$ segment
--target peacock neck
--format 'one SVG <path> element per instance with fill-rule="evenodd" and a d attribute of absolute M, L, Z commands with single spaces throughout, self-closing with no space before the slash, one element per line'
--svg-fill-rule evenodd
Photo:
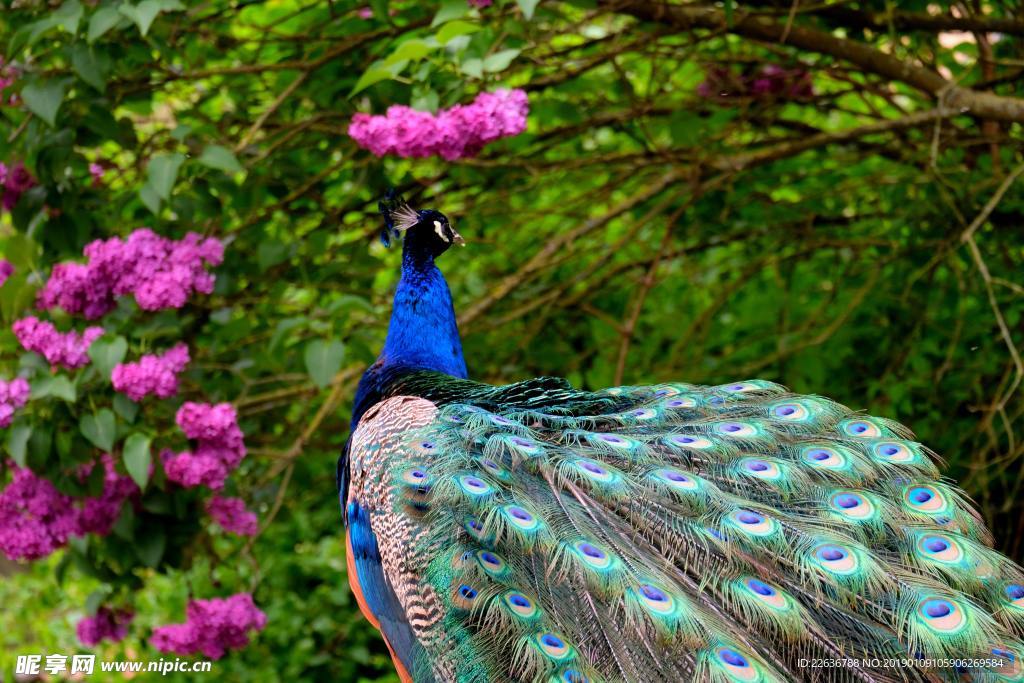
<path fill-rule="evenodd" d="M 383 363 L 382 369 L 403 368 L 438 371 L 459 378 L 467 378 L 467 372 L 450 291 L 443 275 L 436 265 L 432 255 L 407 242 L 404 249 L 401 276 L 395 295 L 386 341 L 379 360 Z"/>

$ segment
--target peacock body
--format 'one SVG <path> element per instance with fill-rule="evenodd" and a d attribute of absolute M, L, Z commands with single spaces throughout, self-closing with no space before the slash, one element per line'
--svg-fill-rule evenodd
<path fill-rule="evenodd" d="M 449 292 L 433 260 L 460 239 L 443 215 L 390 202 L 382 206 L 388 236 L 404 231 L 403 269 L 384 351 L 359 384 L 350 440 L 339 464 L 340 495 L 346 523 L 350 583 L 364 613 L 382 632 L 403 681 L 736 681 L 839 680 L 843 681 L 1024 680 L 1024 570 L 991 548 L 992 537 L 958 488 L 939 477 L 935 455 L 895 421 L 857 414 L 826 398 L 793 394 L 777 384 L 752 379 L 714 387 L 675 383 L 585 392 L 558 378 L 540 378 L 497 388 L 467 380 Z"/>

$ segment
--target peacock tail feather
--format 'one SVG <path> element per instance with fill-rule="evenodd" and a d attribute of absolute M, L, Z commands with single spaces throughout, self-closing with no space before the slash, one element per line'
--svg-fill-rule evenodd
<path fill-rule="evenodd" d="M 1024 630 L 1024 571 L 991 548 L 992 539 L 961 491 L 939 477 L 935 456 L 898 423 L 851 412 L 828 398 L 794 395 L 774 383 L 752 380 L 711 387 L 671 384 L 582 392 L 552 377 L 496 388 L 429 372 L 415 372 L 395 380 L 387 396 L 364 415 L 350 445 L 350 498 L 365 507 L 379 542 L 382 570 L 403 610 L 417 646 L 408 675 L 415 681 L 730 681 L 859 680 L 867 681 L 1020 680 Z M 848 664 L 815 669 L 814 663 L 838 660 Z"/>

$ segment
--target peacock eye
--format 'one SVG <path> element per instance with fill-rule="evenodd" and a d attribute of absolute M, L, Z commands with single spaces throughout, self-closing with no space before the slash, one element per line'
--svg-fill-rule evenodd
<path fill-rule="evenodd" d="M 446 242 L 450 240 L 444 233 L 443 227 L 440 221 L 435 220 L 434 222 L 435 232 L 438 236 Z"/>

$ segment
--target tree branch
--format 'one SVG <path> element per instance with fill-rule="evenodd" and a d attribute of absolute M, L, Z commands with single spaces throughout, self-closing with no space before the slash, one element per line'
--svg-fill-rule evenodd
<path fill-rule="evenodd" d="M 740 36 L 770 43 L 783 44 L 834 57 L 853 64 L 864 70 L 911 86 L 940 100 L 941 105 L 951 107 L 984 119 L 1024 122 L 1024 100 L 958 86 L 929 68 L 907 62 L 863 43 L 838 37 L 827 32 L 798 25 L 788 26 L 764 17 L 736 12 L 729 24 L 724 12 L 713 7 L 672 5 L 644 0 L 602 0 L 602 6 L 643 20 L 672 26 L 680 30 L 702 29 L 723 30 Z"/>

